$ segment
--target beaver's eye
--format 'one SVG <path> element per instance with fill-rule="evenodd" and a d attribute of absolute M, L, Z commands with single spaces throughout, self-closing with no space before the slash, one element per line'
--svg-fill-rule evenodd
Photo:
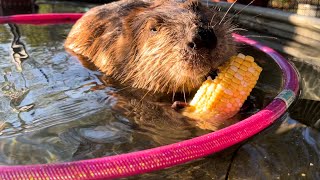
<path fill-rule="evenodd" d="M 154 33 L 158 31 L 158 28 L 156 27 L 152 27 L 151 26 L 150 31 Z"/>

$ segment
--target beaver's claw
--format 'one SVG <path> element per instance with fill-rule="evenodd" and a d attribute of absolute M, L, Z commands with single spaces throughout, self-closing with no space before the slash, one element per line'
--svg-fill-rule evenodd
<path fill-rule="evenodd" d="M 179 101 L 175 101 L 172 105 L 171 108 L 172 108 L 177 111 L 178 111 L 185 108 L 189 106 L 189 103 Z"/>

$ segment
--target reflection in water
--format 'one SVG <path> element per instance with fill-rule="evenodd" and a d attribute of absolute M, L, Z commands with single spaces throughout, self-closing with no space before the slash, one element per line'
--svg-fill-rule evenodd
<path fill-rule="evenodd" d="M 294 61 L 295 64 L 300 73 L 301 77 L 301 83 L 302 87 L 301 98 L 297 102 L 290 110 L 292 118 L 302 123 L 320 130 L 320 77 L 320 67 L 315 65 L 310 64 L 306 62 L 300 61 Z"/>
<path fill-rule="evenodd" d="M 11 47 L 13 52 L 12 57 L 15 64 L 17 68 L 17 70 L 21 72 L 22 70 L 21 63 L 29 57 L 29 56 L 26 51 L 25 46 L 20 40 L 20 33 L 18 27 L 14 24 L 9 24 L 11 31 L 13 35 L 13 39 Z"/>
<path fill-rule="evenodd" d="M 302 90 L 301 98 L 304 99 L 312 100 L 316 101 L 320 101 L 320 66 L 314 65 L 300 60 L 300 61 L 294 59 L 294 63 L 300 73 L 301 79 L 301 85 L 303 89 Z"/>
<path fill-rule="evenodd" d="M 299 99 L 296 103 L 290 110 L 291 117 L 296 120 L 297 120 L 302 123 L 320 130 L 320 110 L 319 112 L 320 106 L 320 101 L 317 101 L 305 99 Z"/>

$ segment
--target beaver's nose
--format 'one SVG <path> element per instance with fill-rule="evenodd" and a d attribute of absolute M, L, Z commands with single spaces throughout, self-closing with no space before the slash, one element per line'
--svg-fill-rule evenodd
<path fill-rule="evenodd" d="M 217 43 L 217 38 L 213 30 L 211 29 L 207 29 L 200 27 L 197 31 L 195 36 L 193 37 L 192 41 L 187 44 L 189 48 L 195 49 L 199 49 L 203 48 L 212 49 L 216 47 Z"/>

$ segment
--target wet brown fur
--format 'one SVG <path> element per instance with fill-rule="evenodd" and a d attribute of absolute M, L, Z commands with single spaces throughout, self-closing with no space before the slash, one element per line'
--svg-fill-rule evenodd
<path fill-rule="evenodd" d="M 235 53 L 236 47 L 229 30 L 233 27 L 228 21 L 222 20 L 223 15 L 216 10 L 210 9 L 196 0 L 190 0 L 183 2 L 179 2 L 172 0 L 158 0 L 150 2 L 146 1 L 122 1 L 96 7 L 88 11 L 73 27 L 65 43 L 65 48 L 75 53 L 86 57 L 92 61 L 102 72 L 114 78 L 122 83 L 127 84 L 135 88 L 140 88 L 155 92 L 161 92 L 172 93 L 182 91 L 190 91 L 199 86 L 210 72 L 214 70 L 222 63 Z M 217 43 L 214 47 L 197 49 L 188 47 L 188 43 L 192 42 L 198 31 L 199 27 L 212 30 L 217 38 Z"/>

